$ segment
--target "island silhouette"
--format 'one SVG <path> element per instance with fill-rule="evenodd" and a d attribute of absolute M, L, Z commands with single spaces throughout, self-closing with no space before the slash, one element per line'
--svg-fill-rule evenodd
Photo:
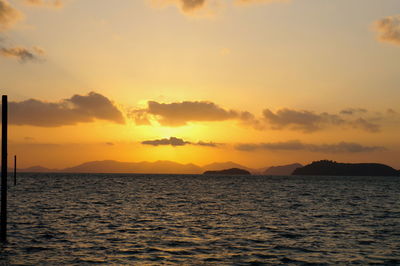
<path fill-rule="evenodd" d="M 206 171 L 202 174 L 207 175 L 250 175 L 252 174 L 248 171 L 243 169 L 235 168 L 230 168 L 232 169 L 227 169 L 216 171 Z"/>
<path fill-rule="evenodd" d="M 322 160 L 320 161 L 315 161 L 310 164 L 300 168 L 295 169 L 292 175 L 304 175 L 327 176 L 400 176 L 400 172 L 391 167 L 383 164 L 373 163 L 339 163 L 334 161 L 326 160 Z"/>

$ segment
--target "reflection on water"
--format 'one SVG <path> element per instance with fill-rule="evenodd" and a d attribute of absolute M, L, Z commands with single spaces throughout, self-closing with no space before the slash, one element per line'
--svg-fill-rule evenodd
<path fill-rule="evenodd" d="M 22 174 L 17 187 L 10 187 L 9 198 L 9 244 L 0 248 L 0 262 L 15 264 L 83 264 L 87 263 L 146 264 L 227 264 L 246 265 L 250 264 L 323 263 L 335 264 L 364 263 L 400 264 L 400 178 L 288 177 L 225 177 L 158 175 L 86 175 L 58 174 Z"/>

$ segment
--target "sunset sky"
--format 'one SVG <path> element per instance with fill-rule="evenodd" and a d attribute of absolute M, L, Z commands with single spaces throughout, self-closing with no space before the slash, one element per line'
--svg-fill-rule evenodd
<path fill-rule="evenodd" d="M 21 168 L 36 165 L 54 168 L 62 168 L 93 160 L 114 160 L 132 162 L 165 160 L 202 165 L 214 162 L 234 161 L 254 168 L 298 162 L 303 164 L 320 159 L 330 159 L 342 162 L 381 162 L 400 169 L 400 0 L 150 0 L 0 0 L 0 92 L 9 96 L 10 127 L 9 155 L 18 154 Z"/>

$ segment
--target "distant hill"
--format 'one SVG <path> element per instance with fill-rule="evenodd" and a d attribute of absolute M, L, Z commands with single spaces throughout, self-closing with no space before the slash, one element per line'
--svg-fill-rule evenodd
<path fill-rule="evenodd" d="M 232 169 L 228 169 L 216 171 L 207 171 L 202 174 L 209 175 L 250 175 L 252 174 L 248 171 L 243 169 L 235 168 L 230 168 Z"/>
<path fill-rule="evenodd" d="M 294 164 L 292 164 L 280 166 L 273 166 L 269 168 L 262 173 L 265 175 L 290 175 L 298 168 L 303 167 L 303 165 L 296 163 Z"/>
<path fill-rule="evenodd" d="M 339 163 L 332 161 L 324 160 L 315 162 L 314 162 L 301 168 L 296 169 L 293 173 L 293 175 L 318 175 L 341 176 L 399 176 L 399 172 L 396 170 L 388 166 L 383 164 L 371 163 L 361 163 L 357 164 L 345 163 Z"/>
<path fill-rule="evenodd" d="M 104 160 L 102 161 L 96 161 L 88 162 L 75 166 L 63 169 L 51 169 L 40 166 L 35 166 L 18 170 L 18 172 L 35 172 L 42 173 L 56 172 L 79 173 L 137 173 L 160 174 L 200 174 L 209 171 L 219 171 L 223 169 L 231 169 L 236 168 L 245 170 L 253 174 L 274 175 L 289 175 L 292 168 L 302 167 L 298 164 L 294 164 L 281 166 L 271 167 L 266 170 L 265 169 L 252 169 L 233 162 L 222 162 L 209 164 L 202 167 L 194 164 L 184 164 L 168 161 L 144 162 L 121 162 L 110 160 Z M 395 171 L 400 176 L 399 172 L 389 167 L 389 168 Z M 14 171 L 10 167 L 9 172 Z"/>
<path fill-rule="evenodd" d="M 139 162 L 135 163 L 129 162 L 120 162 L 109 160 L 104 161 L 96 161 L 84 163 L 80 165 L 62 170 L 62 172 L 89 173 L 139 173 L 160 174 L 164 173 L 179 174 L 197 174 L 202 172 L 202 168 L 193 164 L 182 164 L 168 161 L 146 162 Z"/>

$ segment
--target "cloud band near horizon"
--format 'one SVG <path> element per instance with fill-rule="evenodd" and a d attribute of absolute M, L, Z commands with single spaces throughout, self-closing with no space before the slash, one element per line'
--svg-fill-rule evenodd
<path fill-rule="evenodd" d="M 279 142 L 265 143 L 254 143 L 240 144 L 235 146 L 236 150 L 249 152 L 254 151 L 260 150 L 277 151 L 304 151 L 322 153 L 362 153 L 367 152 L 382 151 L 387 149 L 380 146 L 365 146 L 357 143 L 349 142 L 341 142 L 334 144 L 310 144 L 304 143 L 300 141 L 294 140 L 296 141 Z"/>
<path fill-rule="evenodd" d="M 161 103 L 154 101 L 148 101 L 147 108 L 141 109 L 136 109 L 129 112 L 128 115 L 137 125 L 152 125 L 152 121 L 157 121 L 161 126 L 176 127 L 184 126 L 190 123 L 226 121 L 228 120 L 235 121 L 244 126 L 250 126 L 259 130 L 287 130 L 300 131 L 304 133 L 311 133 L 335 127 L 345 129 L 356 129 L 372 133 L 376 133 L 381 130 L 381 126 L 380 122 L 385 119 L 385 115 L 378 115 L 370 114 L 368 110 L 361 108 L 350 108 L 344 109 L 336 114 L 324 112 L 320 113 L 308 110 L 300 110 L 285 108 L 279 109 L 275 112 L 269 109 L 264 109 L 261 117 L 258 118 L 253 114 L 247 111 L 241 111 L 224 108 L 210 101 L 188 101 L 168 103 Z"/>

